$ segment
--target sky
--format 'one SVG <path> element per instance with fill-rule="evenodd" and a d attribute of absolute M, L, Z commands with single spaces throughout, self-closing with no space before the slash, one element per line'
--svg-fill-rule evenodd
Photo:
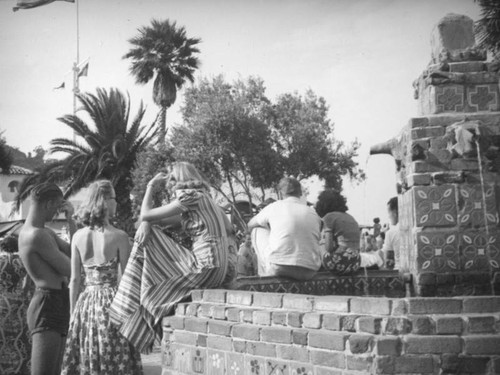
<path fill-rule="evenodd" d="M 77 45 L 80 62 L 89 59 L 88 76 L 80 79 L 80 91 L 95 92 L 96 88 L 117 88 L 130 94 L 133 115 L 141 100 L 147 105 L 146 122 L 153 122 L 158 110 L 152 101 L 152 82 L 144 86 L 137 85 L 129 73 L 129 61 L 122 59 L 130 46 L 127 40 L 137 34 L 137 29 L 150 24 L 151 19 L 169 19 L 186 28 L 188 37 L 200 37 L 201 65 L 196 77 L 212 77 L 222 73 L 228 81 L 257 75 L 264 80 L 268 97 L 273 101 L 280 94 L 291 92 L 303 94 L 309 89 L 325 99 L 329 106 L 336 139 L 348 144 L 356 140 L 361 143 L 357 161 L 366 174 L 367 180 L 359 184 L 344 181 L 344 189 L 350 213 L 362 224 L 370 224 L 377 215 L 386 223 L 386 202 L 396 194 L 395 164 L 393 157 L 386 155 L 369 156 L 369 147 L 396 136 L 412 117 L 417 117 L 417 102 L 413 97 L 412 83 L 425 69 L 431 58 L 430 35 L 437 22 L 448 13 L 464 14 L 477 21 L 481 10 L 473 0 L 178 0 L 77 0 L 78 4 L 59 1 L 37 8 L 12 12 L 16 0 L 0 0 L 0 131 L 9 145 L 29 153 L 38 146 L 48 149 L 50 140 L 57 137 L 72 138 L 72 132 L 56 118 L 73 112 L 72 67 L 77 57 Z M 167 126 L 181 123 L 182 89 L 177 101 L 167 112 Z M 321 186 L 317 183 L 308 185 L 310 201 L 315 201 Z M 53 90 L 65 81 L 65 89 Z M 79 39 L 77 44 L 77 11 Z"/>

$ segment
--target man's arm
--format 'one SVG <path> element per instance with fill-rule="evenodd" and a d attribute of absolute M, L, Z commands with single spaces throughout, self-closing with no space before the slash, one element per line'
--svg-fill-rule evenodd
<path fill-rule="evenodd" d="M 67 256 L 71 258 L 71 248 L 70 243 L 67 242 L 62 239 L 52 230 L 48 228 L 46 228 L 50 233 L 56 244 L 58 249 Z"/>
<path fill-rule="evenodd" d="M 60 250 L 54 236 L 57 237 L 55 233 L 49 230 L 45 229 L 40 231 L 33 237 L 33 250 L 48 264 L 57 272 L 61 275 L 69 277 L 71 274 L 70 258 Z"/>
<path fill-rule="evenodd" d="M 269 227 L 267 218 L 265 214 L 265 209 L 259 213 L 252 218 L 247 224 L 248 232 L 249 233 L 255 228 L 260 227 L 267 228 Z"/>

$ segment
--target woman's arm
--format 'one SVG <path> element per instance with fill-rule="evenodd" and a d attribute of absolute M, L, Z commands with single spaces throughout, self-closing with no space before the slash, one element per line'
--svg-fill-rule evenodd
<path fill-rule="evenodd" d="M 117 243 L 118 243 L 118 251 L 120 263 L 120 278 L 122 274 L 123 275 L 125 269 L 130 255 L 131 246 L 129 241 L 128 236 L 125 232 L 120 232 L 119 235 Z"/>
<path fill-rule="evenodd" d="M 70 292 L 70 311 L 72 312 L 74 309 L 80 292 L 81 272 L 81 263 L 80 254 L 76 245 L 75 242 L 72 242 L 71 249 L 71 274 L 69 286 Z"/>
<path fill-rule="evenodd" d="M 161 180 L 169 178 L 169 176 L 164 173 L 158 173 L 147 185 L 145 195 L 141 205 L 140 220 L 150 222 L 161 221 L 168 218 L 178 215 L 182 213 L 182 209 L 176 204 L 171 203 L 164 206 L 153 208 L 153 188 L 156 183 Z"/>

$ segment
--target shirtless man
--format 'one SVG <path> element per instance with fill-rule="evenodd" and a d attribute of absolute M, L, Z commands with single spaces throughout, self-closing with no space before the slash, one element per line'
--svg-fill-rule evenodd
<path fill-rule="evenodd" d="M 32 337 L 31 371 L 32 375 L 46 375 L 59 374 L 65 338 L 68 329 L 70 314 L 69 293 L 66 285 L 67 279 L 70 275 L 70 245 L 58 237 L 55 232 L 45 226 L 45 222 L 52 220 L 57 213 L 61 211 L 65 212 L 71 238 L 76 226 L 71 217 L 74 208 L 68 203 L 63 201 L 63 194 L 56 184 L 48 183 L 43 183 L 34 187 L 31 194 L 32 204 L 24 225 L 19 234 L 19 253 L 28 273 L 34 282 L 36 289 L 28 309 L 27 316 L 28 324 Z"/>

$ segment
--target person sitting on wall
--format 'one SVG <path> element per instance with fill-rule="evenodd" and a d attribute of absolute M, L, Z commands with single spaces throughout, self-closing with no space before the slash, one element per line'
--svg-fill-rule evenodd
<path fill-rule="evenodd" d="M 365 267 L 382 266 L 383 261 L 377 252 L 360 252 L 360 237 L 361 233 L 358 223 L 351 215 L 346 212 L 348 210 L 345 197 L 335 190 L 325 190 L 319 194 L 316 206 L 316 211 L 323 221 L 323 234 L 325 246 L 323 257 L 323 267 L 333 273 L 339 275 L 351 274 L 357 271 L 361 267 Z"/>
<path fill-rule="evenodd" d="M 399 269 L 400 267 L 400 232 L 398 222 L 398 201 L 397 197 L 393 197 L 388 201 L 387 206 L 388 213 L 390 224 L 390 228 L 386 231 L 384 244 L 380 254 L 384 258 L 385 262 L 385 268 L 392 269 L 394 268 Z"/>
<path fill-rule="evenodd" d="M 285 177 L 280 181 L 279 186 L 283 199 L 270 204 L 249 221 L 248 230 L 252 237 L 252 243 L 258 259 L 259 276 L 279 276 L 288 277 L 300 280 L 307 280 L 312 278 L 321 266 L 321 253 L 319 244 L 321 231 L 321 220 L 312 207 L 310 207 L 301 200 L 302 190 L 300 183 L 295 178 Z"/>

